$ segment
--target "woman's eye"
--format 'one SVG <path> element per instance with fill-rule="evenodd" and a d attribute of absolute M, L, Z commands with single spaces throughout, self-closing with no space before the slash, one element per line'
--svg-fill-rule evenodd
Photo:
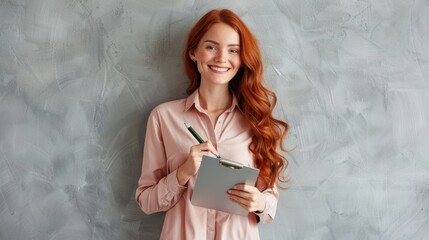
<path fill-rule="evenodd" d="M 213 46 L 208 45 L 207 47 L 206 45 L 206 49 L 209 50 L 215 50 L 215 47 Z"/>
<path fill-rule="evenodd" d="M 238 54 L 239 53 L 239 49 L 230 49 L 230 53 L 234 54 Z"/>

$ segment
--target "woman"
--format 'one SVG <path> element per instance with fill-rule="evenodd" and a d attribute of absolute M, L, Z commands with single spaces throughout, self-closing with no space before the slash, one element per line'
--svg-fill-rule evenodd
<path fill-rule="evenodd" d="M 259 239 L 257 224 L 261 222 L 267 222 L 273 219 L 276 211 L 278 196 L 276 185 L 281 173 L 287 165 L 287 161 L 276 151 L 279 146 L 284 150 L 282 146 L 288 127 L 286 123 L 273 117 L 272 113 L 276 100 L 275 94 L 262 85 L 262 62 L 257 41 L 239 17 L 229 10 L 212 10 L 203 16 L 190 31 L 183 56 L 186 73 L 190 81 L 187 91 L 189 97 L 159 105 L 151 113 L 148 120 L 141 175 L 136 193 L 136 200 L 146 214 L 163 211 L 167 211 L 160 239 Z M 250 213 L 245 217 L 191 205 L 190 198 L 203 154 L 213 155 L 219 154 L 224 158 L 240 162 L 246 165 L 259 168 L 260 172 L 256 186 L 239 184 L 229 191 L 229 198 Z M 184 122 L 188 123 L 208 141 L 197 145 L 195 139 L 184 126 Z"/>

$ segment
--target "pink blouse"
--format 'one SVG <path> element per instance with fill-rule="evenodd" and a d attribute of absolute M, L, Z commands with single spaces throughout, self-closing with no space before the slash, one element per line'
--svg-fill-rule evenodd
<path fill-rule="evenodd" d="M 176 173 L 177 168 L 187 159 L 191 146 L 199 143 L 186 128 L 184 122 L 189 124 L 206 140 L 210 140 L 223 158 L 240 162 L 249 166 L 254 166 L 252 153 L 247 149 L 252 139 L 252 133 L 237 104 L 237 100 L 234 96 L 233 103 L 229 109 L 220 115 L 214 129 L 208 116 L 202 108 L 199 101 L 197 90 L 187 98 L 164 103 L 156 107 L 151 113 L 148 120 L 144 150 L 141 176 L 138 182 L 138 187 L 136 191 L 136 200 L 142 210 L 147 214 L 166 211 L 165 218 L 160 239 L 259 239 L 258 222 L 268 222 L 274 218 L 278 199 L 278 192 L 276 188 L 266 188 L 259 179 L 256 185 L 264 194 L 266 198 L 266 206 L 262 213 L 249 213 L 247 217 L 236 215 L 192 205 L 190 199 L 195 182 L 195 176 L 190 179 L 185 187 L 178 184 Z"/>

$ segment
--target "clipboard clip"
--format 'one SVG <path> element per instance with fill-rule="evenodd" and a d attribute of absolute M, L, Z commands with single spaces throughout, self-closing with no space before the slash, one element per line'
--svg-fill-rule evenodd
<path fill-rule="evenodd" d="M 237 162 L 224 159 L 220 159 L 219 162 L 219 163 L 225 167 L 227 167 L 233 169 L 241 169 L 243 168 L 243 164 Z"/>

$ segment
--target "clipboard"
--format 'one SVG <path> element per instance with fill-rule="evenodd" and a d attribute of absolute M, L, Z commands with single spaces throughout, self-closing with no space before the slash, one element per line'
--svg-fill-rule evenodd
<path fill-rule="evenodd" d="M 233 214 L 245 216 L 248 214 L 241 206 L 229 199 L 227 192 L 228 190 L 237 184 L 242 183 L 249 185 L 254 186 L 259 173 L 259 169 L 249 167 L 237 162 L 229 160 L 215 158 L 210 156 L 204 155 L 200 166 L 193 191 L 191 198 L 191 202 L 193 205 L 217 210 Z"/>

